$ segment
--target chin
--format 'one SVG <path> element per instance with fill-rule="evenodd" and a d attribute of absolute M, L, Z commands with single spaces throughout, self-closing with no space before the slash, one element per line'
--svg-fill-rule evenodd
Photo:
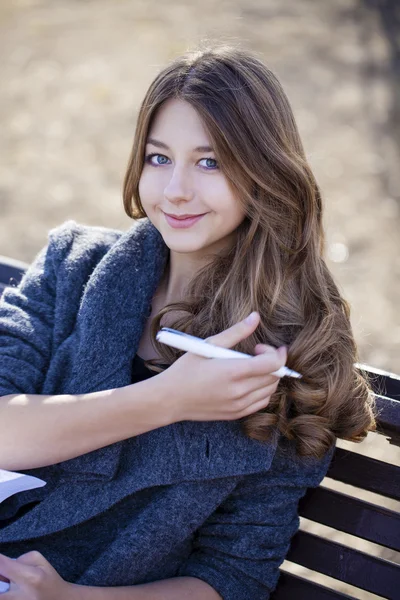
<path fill-rule="evenodd" d="M 200 244 L 196 244 L 188 242 L 184 242 L 178 243 L 174 240 L 168 239 L 168 236 L 163 238 L 168 248 L 172 251 L 177 253 L 186 254 L 198 252 L 202 250 L 208 246 Z"/>

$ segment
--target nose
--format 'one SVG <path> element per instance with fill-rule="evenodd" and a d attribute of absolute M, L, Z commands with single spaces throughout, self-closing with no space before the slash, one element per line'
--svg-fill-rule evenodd
<path fill-rule="evenodd" d="M 189 201 L 193 198 L 194 192 L 188 173 L 182 168 L 175 167 L 169 180 L 164 190 L 164 195 L 167 200 L 173 203 L 178 203 L 181 201 Z"/>

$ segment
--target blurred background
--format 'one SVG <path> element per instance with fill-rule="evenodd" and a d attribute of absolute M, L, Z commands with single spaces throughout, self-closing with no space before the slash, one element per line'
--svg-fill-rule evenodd
<path fill-rule="evenodd" d="M 360 360 L 376 367 L 400 373 L 400 167 L 400 2 L 380 0 L 253 0 L 149 3 L 143 0 L 1 0 L 0 5 L 0 254 L 30 262 L 47 240 L 47 230 L 70 218 L 85 224 L 103 225 L 126 230 L 133 224 L 123 211 L 121 193 L 122 181 L 132 141 L 138 108 L 149 83 L 164 64 L 204 38 L 237 42 L 257 52 L 281 80 L 293 106 L 306 151 L 324 195 L 328 261 L 344 295 L 351 302 L 353 327 L 360 350 Z"/>
<path fill-rule="evenodd" d="M 325 197 L 326 256 L 342 292 L 352 306 L 352 322 L 362 362 L 400 374 L 400 2 L 393 0 L 219 0 L 151 2 L 143 0 L 0 0 L 0 254 L 29 262 L 47 242 L 47 232 L 52 228 L 71 218 L 83 224 L 108 226 L 126 230 L 133 225 L 122 209 L 122 182 L 133 137 L 137 112 L 145 91 L 157 72 L 171 59 L 205 39 L 237 43 L 254 51 L 279 77 L 291 101 L 309 160 Z M 372 433 L 359 451 L 380 445 L 382 460 L 399 461 L 400 453 Z M 375 598 L 375 595 L 350 591 L 356 598 Z M 394 553 L 381 554 L 398 561 Z M 338 589 L 348 591 L 348 587 L 337 583 Z"/>

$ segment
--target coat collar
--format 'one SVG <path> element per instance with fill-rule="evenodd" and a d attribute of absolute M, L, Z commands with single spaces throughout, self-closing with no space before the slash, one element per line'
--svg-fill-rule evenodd
<path fill-rule="evenodd" d="M 92 273 L 83 293 L 77 317 L 77 324 L 79 344 L 76 356 L 76 367 L 72 383 L 81 394 L 110 388 L 108 381 L 116 373 L 136 354 L 151 302 L 165 268 L 169 251 L 159 232 L 148 219 L 144 219 L 122 235 L 100 261 Z"/>

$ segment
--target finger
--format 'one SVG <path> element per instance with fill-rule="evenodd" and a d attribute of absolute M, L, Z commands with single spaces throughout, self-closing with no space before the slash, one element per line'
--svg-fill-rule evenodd
<path fill-rule="evenodd" d="M 238 384 L 238 388 L 237 397 L 238 400 L 245 398 L 253 394 L 258 394 L 263 393 L 266 395 L 275 391 L 280 381 L 280 378 L 274 375 L 267 374 L 269 375 L 256 376 L 247 378 L 243 381 Z"/>
<path fill-rule="evenodd" d="M 4 600 L 21 600 L 22 597 L 20 588 L 15 584 L 11 583 L 9 588 L 8 590 L 2 593 L 1 595 L 3 598 L 3 593 L 4 593 Z"/>
<path fill-rule="evenodd" d="M 248 360 L 250 364 L 253 375 L 270 374 L 284 366 L 287 360 L 287 351 L 284 345 L 277 349 L 273 348 L 272 353 L 269 346 L 268 352 L 264 352 Z"/>
<path fill-rule="evenodd" d="M 278 348 L 278 352 L 283 360 L 285 365 L 287 361 L 287 354 L 288 350 L 286 346 L 282 346 Z"/>
<path fill-rule="evenodd" d="M 246 408 L 242 410 L 238 418 L 242 418 L 258 412 L 264 409 L 269 405 L 271 398 L 271 396 L 265 396 L 258 401 L 253 403 Z"/>
<path fill-rule="evenodd" d="M 18 563 L 34 567 L 45 566 L 50 564 L 40 552 L 36 551 L 30 551 L 18 557 L 16 560 Z"/>
<path fill-rule="evenodd" d="M 257 389 L 249 393 L 236 401 L 236 403 L 240 408 L 240 410 L 256 402 L 257 402 L 263 398 L 268 397 L 272 395 L 276 392 L 277 387 L 278 383 L 271 384 Z"/>
<path fill-rule="evenodd" d="M 215 345 L 226 348 L 230 348 L 251 335 L 255 330 L 259 324 L 260 316 L 258 312 L 254 312 L 249 315 L 250 321 L 243 320 L 218 334 L 207 338 L 206 341 Z"/>
<path fill-rule="evenodd" d="M 31 566 L 20 561 L 20 557 L 16 559 L 12 559 L 4 555 L 0 554 L 0 573 L 9 579 L 11 583 L 22 584 L 28 582 L 36 582 L 41 575 L 40 570 L 37 566 Z M 38 552 L 33 554 L 39 554 Z"/>
<path fill-rule="evenodd" d="M 273 352 L 263 352 L 263 353 L 248 359 L 237 360 L 238 363 L 237 370 L 238 377 L 249 377 L 261 375 L 271 374 L 286 364 L 287 354 L 286 349 L 283 347 Z"/>
<path fill-rule="evenodd" d="M 257 355 L 262 354 L 266 352 L 270 352 L 270 353 L 277 350 L 276 349 L 275 347 L 263 344 L 257 344 L 255 347 L 254 351 L 255 355 Z"/>
<path fill-rule="evenodd" d="M 266 353 L 278 352 L 280 356 L 284 357 L 286 364 L 287 358 L 287 348 L 286 346 L 282 346 L 278 348 L 273 347 L 273 346 L 262 344 L 257 344 L 255 347 L 255 355 L 258 355 Z"/>
<path fill-rule="evenodd" d="M 4 580 L 12 581 L 16 581 L 20 579 L 22 574 L 25 567 L 17 564 L 15 559 L 10 558 L 0 553 L 0 572 Z"/>

